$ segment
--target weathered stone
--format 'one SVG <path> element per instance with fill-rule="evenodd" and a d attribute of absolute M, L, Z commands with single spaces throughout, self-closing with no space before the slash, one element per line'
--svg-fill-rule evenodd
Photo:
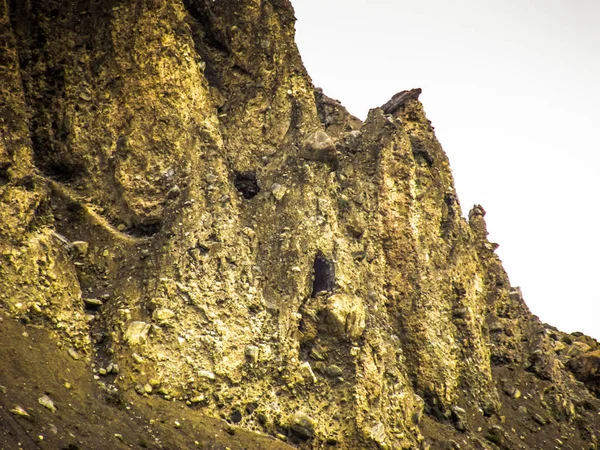
<path fill-rule="evenodd" d="M 174 185 L 167 193 L 167 198 L 171 199 L 175 199 L 176 198 L 180 195 L 181 191 L 180 187 L 178 185 Z"/>
<path fill-rule="evenodd" d="M 493 426 L 488 429 L 486 436 L 485 434 L 486 439 L 493 443 L 498 445 L 502 445 L 504 440 L 504 430 L 499 426 Z"/>
<path fill-rule="evenodd" d="M 328 376 L 333 377 L 338 377 L 343 375 L 343 370 L 339 367 L 336 365 L 330 365 L 325 368 L 325 372 Z"/>
<path fill-rule="evenodd" d="M 256 363 L 258 361 L 259 353 L 259 348 L 256 346 L 250 345 L 246 347 L 245 351 L 245 355 L 248 360 L 252 363 Z"/>
<path fill-rule="evenodd" d="M 572 358 L 588 352 L 592 350 L 590 346 L 587 344 L 583 342 L 576 341 L 571 344 L 571 346 L 567 351 L 567 356 L 572 357 Z"/>
<path fill-rule="evenodd" d="M 199 394 L 199 395 L 191 397 L 190 400 L 190 401 L 192 404 L 203 403 L 206 401 L 206 396 L 203 394 Z"/>
<path fill-rule="evenodd" d="M 152 317 L 156 322 L 161 323 L 167 322 L 175 316 L 175 312 L 170 309 L 164 308 L 158 308 L 153 312 Z"/>
<path fill-rule="evenodd" d="M 299 369 L 299 373 L 304 382 L 309 383 L 315 383 L 318 381 L 317 380 L 315 376 L 309 363 L 305 362 L 300 365 Z"/>
<path fill-rule="evenodd" d="M 94 298 L 83 298 L 83 302 L 86 303 L 84 304 L 90 307 L 98 307 L 103 306 L 103 302 L 101 300 Z"/>
<path fill-rule="evenodd" d="M 287 189 L 283 186 L 277 183 L 276 183 L 271 186 L 271 192 L 274 198 L 278 201 L 282 200 L 282 199 L 285 195 L 287 191 Z"/>
<path fill-rule="evenodd" d="M 130 323 L 124 336 L 126 341 L 131 345 L 138 345 L 145 342 L 147 338 L 151 325 L 145 322 L 139 321 L 135 321 Z"/>
<path fill-rule="evenodd" d="M 207 370 L 199 370 L 198 373 L 198 377 L 212 381 L 213 381 L 216 379 L 216 375 L 212 372 Z"/>
<path fill-rule="evenodd" d="M 302 439 L 306 440 L 310 439 L 314 436 L 315 432 L 315 422 L 311 417 L 304 413 L 298 412 L 292 417 L 290 426 L 290 430 L 297 436 Z"/>
<path fill-rule="evenodd" d="M 43 406 L 47 409 L 54 413 L 57 409 L 53 401 L 48 395 L 45 395 L 39 398 L 38 399 L 38 403 Z"/>
<path fill-rule="evenodd" d="M 320 130 L 311 134 L 304 140 L 300 154 L 301 158 L 324 162 L 335 160 L 336 158 L 335 144 L 328 134 Z"/>
<path fill-rule="evenodd" d="M 75 349 L 71 348 L 69 348 L 68 351 L 69 356 L 71 356 L 71 358 L 75 360 L 79 360 L 80 357 L 78 353 Z"/>
<path fill-rule="evenodd" d="M 74 251 L 75 251 L 76 255 L 82 257 L 87 256 L 89 249 L 89 243 L 85 241 L 74 241 L 70 244 Z"/>
<path fill-rule="evenodd" d="M 16 406 L 12 409 L 10 409 L 10 412 L 15 415 L 23 417 L 30 417 L 30 416 L 25 409 L 18 405 L 14 405 Z"/>
<path fill-rule="evenodd" d="M 537 414 L 533 414 L 532 417 L 533 420 L 540 425 L 546 425 L 547 423 L 546 419 L 544 419 L 541 415 Z"/>
<path fill-rule="evenodd" d="M 337 294 L 330 296 L 327 300 L 327 304 L 326 308 L 327 316 L 327 321 L 332 327 L 335 332 L 346 336 L 351 339 L 356 339 L 360 337 L 364 331 L 366 324 L 366 316 L 363 303 L 360 297 L 343 294 Z"/>

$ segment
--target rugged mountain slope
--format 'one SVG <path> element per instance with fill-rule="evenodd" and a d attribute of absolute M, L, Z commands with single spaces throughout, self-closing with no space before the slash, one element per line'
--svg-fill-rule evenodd
<path fill-rule="evenodd" d="M 49 1 L 4 2 L 0 3 L 0 133 L 0 303 L 2 307 L 1 416 L 3 448 L 290 448 L 572 448 L 597 448 L 598 413 L 597 342 L 584 336 L 568 336 L 544 326 L 529 312 L 517 288 L 512 287 L 487 237 L 483 208 L 476 206 L 463 220 L 446 157 L 419 102 L 419 89 L 398 94 L 362 122 L 313 87 L 294 45 L 294 11 L 287 0 Z"/>

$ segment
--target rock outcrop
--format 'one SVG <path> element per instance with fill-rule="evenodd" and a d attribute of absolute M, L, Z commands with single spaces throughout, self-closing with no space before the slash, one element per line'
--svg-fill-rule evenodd
<path fill-rule="evenodd" d="M 475 206 L 464 220 L 453 183 L 449 163 L 419 102 L 420 89 L 401 92 L 361 122 L 311 84 L 294 43 L 294 13 L 288 0 L 205 1 L 201 0 L 45 1 L 9 2 L 0 2 L 0 347 L 0 443 L 3 448 L 326 448 L 352 449 L 471 448 L 598 448 L 598 345 L 592 338 L 565 335 L 540 322 L 527 308 L 518 288 L 512 286 L 487 236 L 483 207 Z"/>

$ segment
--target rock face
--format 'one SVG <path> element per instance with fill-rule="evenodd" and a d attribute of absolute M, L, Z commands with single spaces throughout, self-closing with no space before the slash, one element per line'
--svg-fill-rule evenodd
<path fill-rule="evenodd" d="M 362 122 L 312 86 L 294 43 L 294 14 L 288 1 L 127 0 L 122 2 L 31 0 L 0 3 L 0 224 L 0 301 L 3 323 L 0 392 L 1 411 L 24 411 L 7 415 L 0 441 L 6 449 L 43 440 L 50 448 L 130 448 L 204 448 L 290 448 L 388 449 L 435 448 L 598 448 L 597 344 L 589 338 L 569 337 L 543 324 L 528 311 L 518 288 L 512 287 L 487 236 L 483 207 L 473 207 L 467 222 L 462 216 L 447 159 L 418 100 L 420 90 L 402 91 Z M 51 398 L 56 414 L 37 402 L 37 398 Z M 106 417 L 106 427 L 95 418 L 97 409 Z M 70 404 L 82 407 L 80 415 L 69 412 Z"/>

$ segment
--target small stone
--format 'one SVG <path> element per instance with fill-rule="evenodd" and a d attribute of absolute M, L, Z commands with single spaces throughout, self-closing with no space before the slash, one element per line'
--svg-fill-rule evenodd
<path fill-rule="evenodd" d="M 43 396 L 39 398 L 38 399 L 38 403 L 54 413 L 57 409 L 52 399 L 46 395 Z"/>
<path fill-rule="evenodd" d="M 80 357 L 78 353 L 75 349 L 71 348 L 68 349 L 68 354 L 70 355 L 72 359 L 77 360 L 79 360 Z"/>
<path fill-rule="evenodd" d="M 140 395 L 144 395 L 146 393 L 143 385 L 139 384 L 138 383 L 135 387 L 135 391 Z"/>
<path fill-rule="evenodd" d="M 271 187 L 271 192 L 276 200 L 279 201 L 283 198 L 287 191 L 287 189 L 283 186 L 277 183 L 274 183 Z"/>
<path fill-rule="evenodd" d="M 485 438 L 491 442 L 499 445 L 502 444 L 503 440 L 503 430 L 501 427 L 497 426 L 492 426 L 488 431 L 485 437 Z"/>
<path fill-rule="evenodd" d="M 248 360 L 252 363 L 254 363 L 258 361 L 259 354 L 259 350 L 258 346 L 250 345 L 246 347 L 245 351 L 245 355 Z"/>
<path fill-rule="evenodd" d="M 193 404 L 201 403 L 205 402 L 206 398 L 205 395 L 201 394 L 198 395 L 191 398 L 190 397 L 190 402 Z"/>
<path fill-rule="evenodd" d="M 305 440 L 311 439 L 314 435 L 315 431 L 315 423 L 313 419 L 307 415 L 301 412 L 297 412 L 292 418 L 290 428 L 293 433 L 298 437 Z"/>
<path fill-rule="evenodd" d="M 547 422 L 541 415 L 537 414 L 533 414 L 532 417 L 533 420 L 538 423 L 538 424 L 543 426 L 547 424 Z"/>
<path fill-rule="evenodd" d="M 151 385 L 147 383 L 148 384 L 145 384 L 143 388 L 145 393 L 149 394 L 152 393 L 153 389 Z"/>
<path fill-rule="evenodd" d="M 72 250 L 73 249 L 77 256 L 82 257 L 87 256 L 89 249 L 89 243 L 85 241 L 75 241 L 71 243 Z"/>
<path fill-rule="evenodd" d="M 233 410 L 230 416 L 230 418 L 231 422 L 236 424 L 242 421 L 242 414 L 239 410 L 235 409 L 237 410 Z"/>
<path fill-rule="evenodd" d="M 198 372 L 198 376 L 202 378 L 209 379 L 207 380 L 213 381 L 217 378 L 216 377 L 214 373 L 210 371 L 206 370 L 199 370 Z"/>
<path fill-rule="evenodd" d="M 13 414 L 16 415 L 23 417 L 30 417 L 28 413 L 21 406 L 15 405 L 15 407 L 9 411 Z"/>
<path fill-rule="evenodd" d="M 179 429 L 180 427 L 181 429 L 181 423 L 179 421 L 175 420 L 174 423 L 175 428 Z"/>
<path fill-rule="evenodd" d="M 165 322 L 174 317 L 175 316 L 175 312 L 169 309 L 163 308 L 159 308 L 154 311 L 152 316 L 155 321 L 160 323 Z"/>
<path fill-rule="evenodd" d="M 5 394 L 6 394 L 7 390 L 7 388 L 5 386 L 1 385 L 0 386 L 0 393 Z"/>
<path fill-rule="evenodd" d="M 88 306 L 94 307 L 98 307 L 103 305 L 103 303 L 101 300 L 94 298 L 83 298 L 83 302 Z"/>
<path fill-rule="evenodd" d="M 102 376 L 106 376 L 107 374 L 107 370 L 103 368 L 101 368 L 98 370 L 98 374 Z"/>
<path fill-rule="evenodd" d="M 178 185 L 174 185 L 167 193 L 167 198 L 171 199 L 175 199 L 176 198 L 180 195 L 181 191 L 181 190 Z"/>
<path fill-rule="evenodd" d="M 487 403 L 482 407 L 485 418 L 486 417 L 491 417 L 496 411 L 496 405 L 495 405 L 492 403 Z"/>
<path fill-rule="evenodd" d="M 143 362 L 143 358 L 139 355 L 137 353 L 133 353 L 132 355 L 132 359 L 133 359 L 135 363 L 140 364 Z"/>
<path fill-rule="evenodd" d="M 309 363 L 305 362 L 301 364 L 299 368 L 299 372 L 301 376 L 305 382 L 316 383 L 317 381 L 316 376 L 315 376 Z"/>
<path fill-rule="evenodd" d="M 490 332 L 493 333 L 500 333 L 504 331 L 504 326 L 501 322 L 497 321 L 490 324 L 489 329 Z"/>
<path fill-rule="evenodd" d="M 328 376 L 333 377 L 337 377 L 342 376 L 343 372 L 343 371 L 339 366 L 335 365 L 330 365 L 325 368 L 325 372 Z"/>
<path fill-rule="evenodd" d="M 325 356 L 317 349 L 313 347 L 311 350 L 310 357 L 313 359 L 321 361 L 325 360 Z"/>

